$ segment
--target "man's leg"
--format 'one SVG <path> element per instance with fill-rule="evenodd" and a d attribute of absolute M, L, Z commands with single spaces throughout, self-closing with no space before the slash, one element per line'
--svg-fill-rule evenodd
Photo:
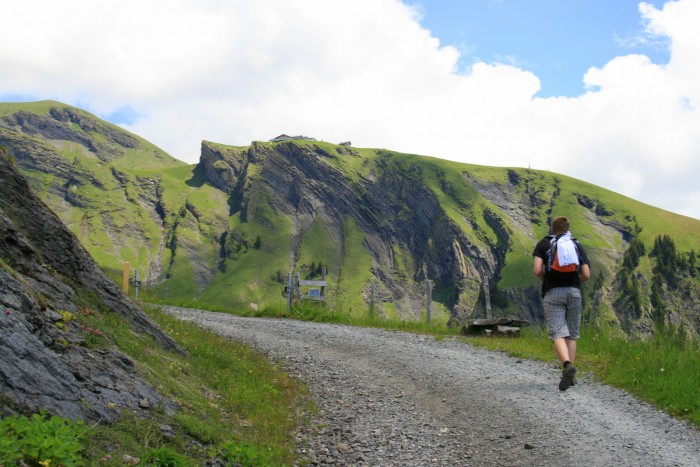
<path fill-rule="evenodd" d="M 563 363 L 569 361 L 573 363 L 573 359 L 570 352 L 569 346 L 569 342 L 574 342 L 574 353 L 575 351 L 575 342 L 565 338 L 561 337 L 554 340 L 553 345 L 555 351 L 559 359 Z"/>
<path fill-rule="evenodd" d="M 568 338 L 572 336 L 567 325 L 567 312 L 568 308 L 567 304 L 569 297 L 568 289 L 562 288 L 555 288 L 548 291 L 545 296 L 543 301 L 545 318 L 547 322 L 548 334 L 553 343 L 554 350 L 562 363 L 564 363 L 564 368 L 559 386 L 559 390 L 566 391 L 571 385 L 575 384 L 575 379 L 576 369 L 571 363 L 568 340 L 574 340 Z M 575 355 L 575 346 L 573 349 Z"/>
<path fill-rule="evenodd" d="M 568 360 L 573 364 L 575 359 L 576 353 L 576 340 L 567 338 L 566 337 L 565 342 L 568 352 L 568 356 L 569 356 Z"/>

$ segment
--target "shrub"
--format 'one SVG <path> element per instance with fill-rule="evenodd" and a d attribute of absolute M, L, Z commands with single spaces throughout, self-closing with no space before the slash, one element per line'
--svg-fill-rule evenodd
<path fill-rule="evenodd" d="M 166 447 L 161 447 L 159 448 L 153 448 L 148 450 L 145 456 L 145 465 L 157 467 L 183 467 L 188 465 L 186 458 L 170 448 Z"/>
<path fill-rule="evenodd" d="M 262 447 L 246 443 L 240 444 L 230 441 L 223 445 L 221 458 L 230 463 L 240 464 L 243 467 L 266 467 L 272 465 L 269 453 Z"/>
<path fill-rule="evenodd" d="M 85 448 L 78 440 L 79 435 L 84 431 L 84 425 L 82 421 L 75 422 L 59 417 L 47 418 L 46 413 L 42 412 L 29 418 L 22 416 L 11 416 L 0 421 L 0 465 L 13 465 L 19 461 L 31 465 L 59 465 L 72 466 L 83 465 L 81 453 Z"/>

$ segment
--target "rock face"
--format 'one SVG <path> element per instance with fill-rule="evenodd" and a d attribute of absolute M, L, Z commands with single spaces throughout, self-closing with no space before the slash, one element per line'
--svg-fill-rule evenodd
<path fill-rule="evenodd" d="M 518 316 L 534 322 L 543 320 L 539 284 L 531 272 L 533 246 L 545 233 L 553 215 L 570 216 L 576 237 L 586 246 L 593 263 L 593 279 L 586 288 L 586 314 L 595 296 L 599 297 L 601 319 L 624 324 L 625 329 L 649 329 L 662 312 L 652 309 L 650 296 L 640 293 L 632 311 L 617 277 L 630 241 L 636 237 L 650 247 L 656 235 L 671 232 L 687 253 L 700 239 L 700 223 L 659 210 L 651 210 L 616 194 L 561 175 L 527 169 L 504 169 L 454 163 L 378 149 L 362 149 L 312 141 L 256 142 L 244 148 L 203 141 L 200 162 L 192 168 L 170 158 L 145 141 L 81 111 L 52 101 L 25 106 L 0 103 L 0 146 L 5 146 L 42 200 L 50 206 L 114 279 L 128 260 L 144 282 L 159 294 L 178 301 L 200 300 L 231 309 L 277 306 L 289 271 L 297 272 L 306 279 L 319 279 L 323 266 L 328 272 L 327 302 L 332 309 L 364 314 L 372 309 L 382 316 L 410 320 L 421 319 L 426 312 L 427 280 L 432 281 L 432 303 L 455 324 L 467 318 L 485 318 L 487 292 L 496 316 Z M 674 309 L 663 320 L 697 330 L 697 280 L 690 279 L 696 292 L 668 299 Z M 628 279 L 640 286 L 651 283 L 650 266 L 645 264 Z"/>
<path fill-rule="evenodd" d="M 72 317 L 81 312 L 76 303 L 79 293 L 88 292 L 106 307 L 130 322 L 135 331 L 151 335 L 162 347 L 182 352 L 181 348 L 116 287 L 96 265 L 77 239 L 46 206 L 31 191 L 25 179 L 4 153 L 0 158 L 0 313 L 0 389 L 0 410 L 4 412 L 47 410 L 55 414 L 71 418 L 110 421 L 123 409 L 138 409 L 138 402 L 144 398 L 171 406 L 139 376 L 132 361 L 118 351 L 101 349 L 93 350 L 86 347 L 79 325 Z"/>

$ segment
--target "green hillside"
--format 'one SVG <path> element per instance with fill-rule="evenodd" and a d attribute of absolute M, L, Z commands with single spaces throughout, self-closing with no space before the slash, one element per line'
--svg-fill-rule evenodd
<path fill-rule="evenodd" d="M 435 314 L 453 322 L 484 315 L 484 278 L 488 278 L 495 315 L 517 315 L 536 320 L 541 318 L 537 281 L 531 272 L 533 245 L 547 232 L 550 219 L 561 214 L 570 218 L 574 235 L 586 246 L 593 263 L 593 278 L 586 290 L 586 309 L 590 316 L 594 293 L 599 292 L 601 305 L 595 317 L 623 325 L 629 331 L 646 332 L 658 320 L 676 324 L 694 334 L 700 329 L 695 254 L 700 244 L 700 221 L 652 207 L 581 180 L 544 171 L 480 166 L 385 150 L 341 146 L 315 141 L 255 142 L 245 148 L 203 141 L 200 164 L 188 165 L 176 160 L 152 144 L 86 112 L 55 102 L 0 104 L 0 141 L 31 181 L 32 187 L 74 232 L 105 271 L 118 281 L 125 261 L 138 271 L 151 296 L 167 301 L 249 311 L 284 307 L 282 292 L 290 270 L 305 279 L 320 279 L 321 267 L 326 267 L 328 283 L 326 308 L 351 315 L 367 314 L 374 286 L 376 313 L 386 319 L 417 320 L 425 316 L 425 280 L 432 280 Z M 649 257 L 659 236 L 669 235 L 681 265 L 673 278 L 659 273 L 659 257 Z M 629 265 L 629 245 L 634 241 L 642 244 L 646 252 Z M 659 295 L 667 305 L 661 312 Z"/>

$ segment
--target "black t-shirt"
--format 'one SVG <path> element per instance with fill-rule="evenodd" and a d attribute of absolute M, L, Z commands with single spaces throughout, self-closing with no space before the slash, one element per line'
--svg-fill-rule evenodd
<path fill-rule="evenodd" d="M 554 270 L 546 271 L 546 267 L 548 260 L 547 254 L 550 248 L 552 237 L 548 236 L 537 243 L 532 256 L 541 258 L 545 266 L 545 273 L 542 286 L 542 297 L 549 290 L 553 288 L 564 287 L 572 287 L 581 288 L 579 271 L 567 273 Z M 590 268 L 590 263 L 585 250 L 581 244 L 577 240 L 573 239 L 578 250 L 579 256 L 579 261 L 580 265 L 587 264 Z"/>

